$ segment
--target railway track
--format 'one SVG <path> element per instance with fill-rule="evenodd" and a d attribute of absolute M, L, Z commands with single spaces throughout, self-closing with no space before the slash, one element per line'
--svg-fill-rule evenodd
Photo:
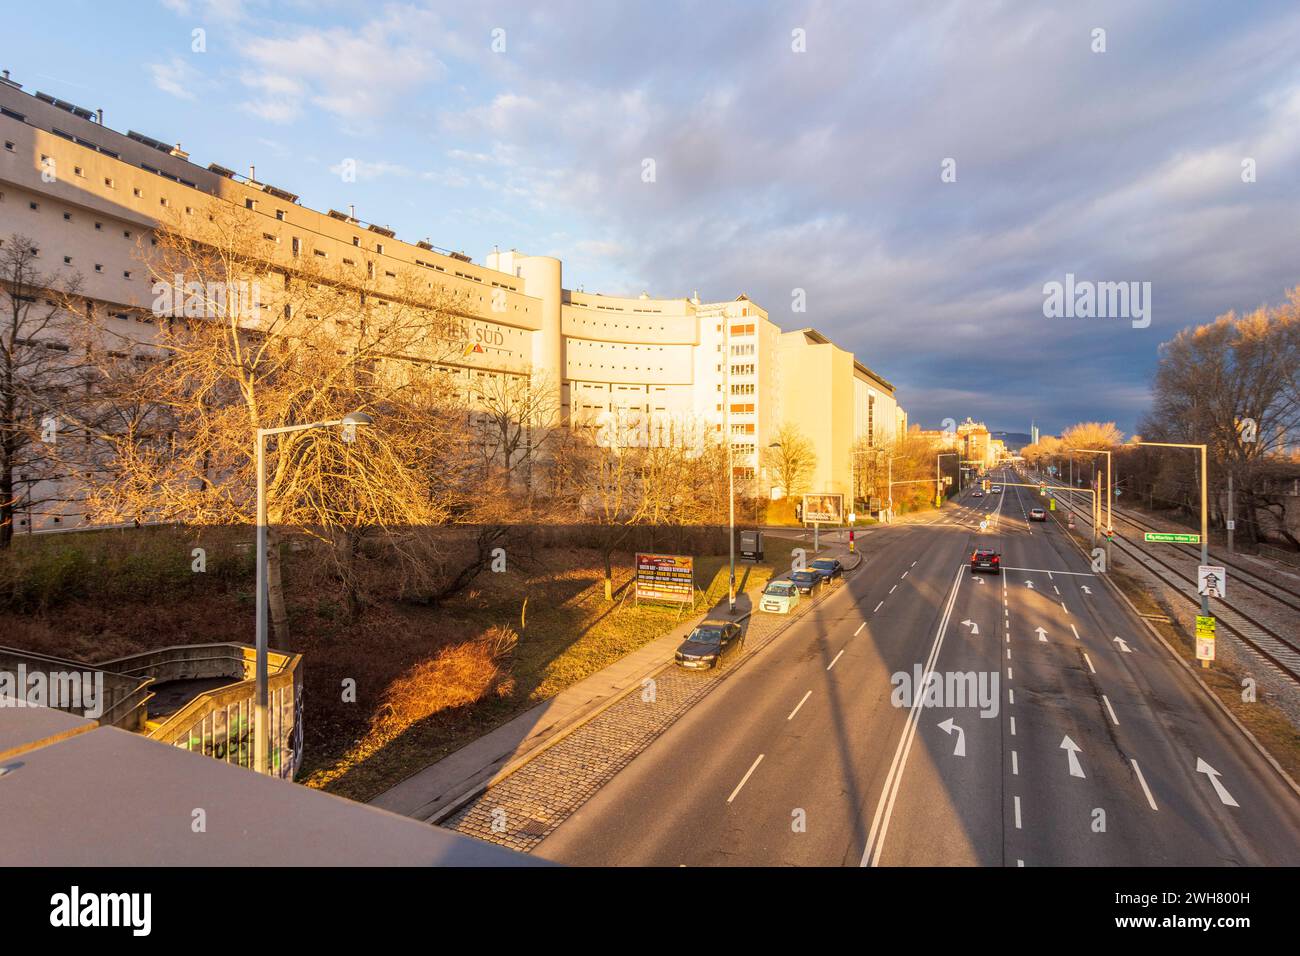
<path fill-rule="evenodd" d="M 1265 624 L 1239 604 L 1212 598 L 1212 607 L 1219 622 L 1294 683 L 1300 684 L 1300 642 Z M 1118 533 L 1113 541 L 1123 552 L 1171 587 L 1193 605 L 1199 607 L 1199 598 L 1195 596 L 1196 578 L 1167 560 L 1138 546 Z M 1091 523 L 1090 509 L 1061 496 L 1059 500 L 1083 522 Z M 1289 608 L 1296 609 L 1296 604 L 1279 600 Z M 1260 588 L 1255 588 L 1260 593 L 1269 593 Z"/>

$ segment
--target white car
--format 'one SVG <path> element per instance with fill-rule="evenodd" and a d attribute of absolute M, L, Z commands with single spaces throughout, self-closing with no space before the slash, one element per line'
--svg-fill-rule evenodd
<path fill-rule="evenodd" d="M 993 485 L 991 489 L 992 493 L 1002 493 L 1002 485 Z"/>

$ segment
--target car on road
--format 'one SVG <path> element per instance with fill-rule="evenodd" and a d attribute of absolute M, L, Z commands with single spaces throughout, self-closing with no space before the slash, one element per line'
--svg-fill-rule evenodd
<path fill-rule="evenodd" d="M 800 598 L 799 589 L 790 581 L 786 580 L 770 581 L 761 594 L 759 605 L 760 611 L 782 614 L 789 613 L 798 605 Z"/>
<path fill-rule="evenodd" d="M 793 571 L 790 576 L 790 580 L 801 594 L 813 595 L 823 582 L 822 576 L 819 572 L 807 569 Z"/>
<path fill-rule="evenodd" d="M 1045 522 L 1047 519 L 1047 512 L 1042 507 L 1035 507 L 1030 510 L 1029 515 L 1029 520 Z"/>
<path fill-rule="evenodd" d="M 981 498 L 985 495 L 982 490 L 976 489 L 973 493 L 973 497 L 977 498 Z"/>
<path fill-rule="evenodd" d="M 1000 572 L 1000 553 L 990 548 L 976 548 L 971 557 L 971 571 L 987 571 Z"/>
<path fill-rule="evenodd" d="M 843 571 L 843 566 L 837 559 L 827 558 L 814 560 L 808 568 L 814 571 L 821 575 L 824 581 L 828 583 L 834 579 L 842 577 Z"/>
<path fill-rule="evenodd" d="M 724 655 L 743 647 L 743 631 L 739 624 L 718 620 L 706 620 L 696 627 L 676 651 L 675 660 L 678 666 L 695 669 L 715 668 L 721 664 Z"/>
<path fill-rule="evenodd" d="M 993 485 L 991 489 L 992 493 L 1002 493 L 1002 485 Z"/>

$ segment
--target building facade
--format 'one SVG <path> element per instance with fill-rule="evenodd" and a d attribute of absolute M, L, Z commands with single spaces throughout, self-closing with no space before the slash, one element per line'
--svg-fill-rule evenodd
<path fill-rule="evenodd" d="M 40 250 L 38 264 L 46 275 L 80 276 L 81 290 L 112 330 L 148 342 L 155 291 L 147 261 L 155 227 L 201 215 L 207 203 L 226 202 L 249 210 L 262 223 L 266 260 L 289 268 L 298 257 L 332 258 L 380 283 L 416 272 L 429 286 L 451 291 L 463 309 L 464 352 L 445 366 L 468 383 L 485 376 L 532 376 L 552 393 L 563 421 L 577 428 L 615 419 L 654 432 L 669 424 L 731 441 L 736 473 L 763 493 L 773 492 L 762 454 L 785 421 L 797 425 L 813 443 L 819 466 L 809 491 L 849 493 L 854 441 L 887 444 L 907 421 L 890 383 L 812 328 L 785 332 L 744 294 L 730 301 L 704 303 L 696 296 L 673 298 L 609 296 L 566 289 L 560 259 L 494 250 L 481 266 L 460 252 L 399 240 L 391 229 L 336 210 L 320 211 L 303 206 L 295 194 L 219 165 L 198 166 L 181 147 L 132 131 L 124 134 L 104 126 L 102 115 L 41 93 L 30 95 L 6 75 L 0 80 L 0 240 L 25 235 Z M 69 526 L 72 515 L 31 514 L 19 530 Z"/>

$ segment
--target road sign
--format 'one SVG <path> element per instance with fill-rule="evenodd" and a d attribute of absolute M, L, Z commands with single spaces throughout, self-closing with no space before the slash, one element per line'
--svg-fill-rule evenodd
<path fill-rule="evenodd" d="M 1215 659 L 1215 647 L 1216 619 L 1212 616 L 1206 616 L 1196 615 L 1196 655 L 1198 660 L 1204 662 L 1204 666 L 1208 666 L 1208 662 Z"/>
<path fill-rule="evenodd" d="M 1053 496 L 1053 498 L 1049 499 L 1049 510 L 1054 511 L 1056 510 L 1056 500 Z"/>
<path fill-rule="evenodd" d="M 1230 531 L 1235 530 L 1235 521 L 1229 518 L 1226 522 L 1226 529 Z"/>
<path fill-rule="evenodd" d="M 1203 565 L 1198 567 L 1198 593 L 1212 597 L 1222 598 L 1226 596 L 1226 569 L 1221 566 L 1207 566 Z"/>
<path fill-rule="evenodd" d="M 1144 539 L 1146 542 L 1165 543 L 1181 543 L 1200 544 L 1200 534 L 1180 533 L 1144 532 Z"/>

